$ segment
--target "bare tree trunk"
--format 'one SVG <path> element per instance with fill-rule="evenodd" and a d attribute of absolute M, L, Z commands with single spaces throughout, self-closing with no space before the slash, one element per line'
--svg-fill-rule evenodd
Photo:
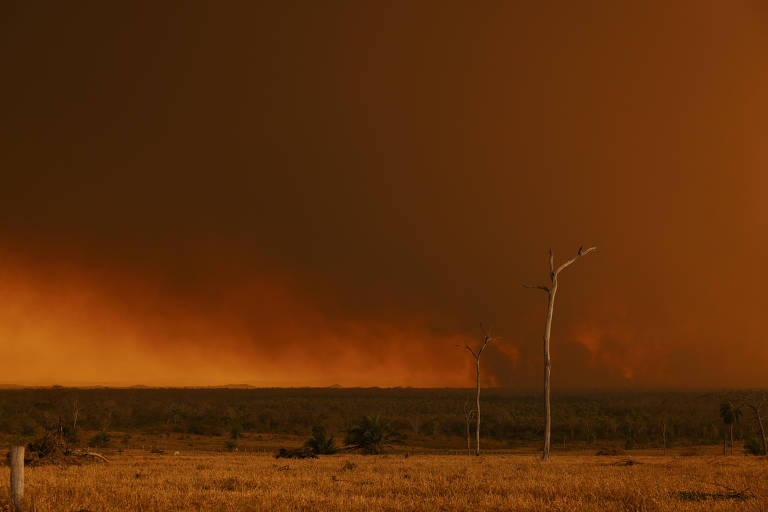
<path fill-rule="evenodd" d="M 472 455 L 471 448 L 471 421 L 475 411 L 467 407 L 470 405 L 466 402 L 464 404 L 464 416 L 466 428 L 466 435 L 468 455 Z"/>
<path fill-rule="evenodd" d="M 663 442 L 664 456 L 668 455 L 667 454 L 667 450 L 666 429 L 666 422 L 662 422 L 662 432 Z"/>
<path fill-rule="evenodd" d="M 768 457 L 768 440 L 766 437 L 765 427 L 763 421 L 761 409 L 765 405 L 766 401 L 765 399 L 761 400 L 758 400 L 752 403 L 746 403 L 747 406 L 752 410 L 759 427 L 761 435 L 763 449 L 763 453 Z"/>
<path fill-rule="evenodd" d="M 555 279 L 552 287 L 549 291 L 547 313 L 545 326 L 544 345 L 544 383 L 545 405 L 545 435 L 542 459 L 546 460 L 550 459 L 551 439 L 550 441 L 551 423 L 551 406 L 550 393 L 551 385 L 550 380 L 551 370 L 550 347 L 550 336 L 553 313 L 555 295 L 557 290 L 557 283 Z"/>
<path fill-rule="evenodd" d="M 469 420 L 466 421 L 466 425 L 467 443 L 468 455 L 471 455 L 471 441 L 470 428 L 470 424 Z"/>
<path fill-rule="evenodd" d="M 756 407 L 755 412 L 761 433 L 763 449 L 764 454 L 768 456 L 768 443 L 766 437 L 766 433 L 761 414 L 760 409 Z"/>
<path fill-rule="evenodd" d="M 73 403 L 73 433 L 76 433 L 77 429 L 77 424 L 79 412 L 79 404 L 77 399 L 75 399 Z"/>
<path fill-rule="evenodd" d="M 476 360 L 476 450 L 475 455 L 478 456 L 480 455 L 480 390 L 480 360 L 479 356 Z"/>
<path fill-rule="evenodd" d="M 558 276 L 560 272 L 569 266 L 582 256 L 596 250 L 596 246 L 585 250 L 580 246 L 577 255 L 564 263 L 555 269 L 552 249 L 549 250 L 550 286 L 538 285 L 523 285 L 527 288 L 533 288 L 540 289 L 548 293 L 548 300 L 545 327 L 545 332 L 543 337 L 544 355 L 545 432 L 544 437 L 544 444 L 542 456 L 543 460 L 549 460 L 551 448 L 551 422 L 550 379 L 551 371 L 550 348 L 550 337 L 554 305 L 555 298 L 558 286 Z"/>

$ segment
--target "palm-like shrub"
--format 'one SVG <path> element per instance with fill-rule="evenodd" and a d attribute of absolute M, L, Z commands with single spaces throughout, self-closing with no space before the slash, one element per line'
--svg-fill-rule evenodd
<path fill-rule="evenodd" d="M 366 454 L 380 454 L 385 447 L 402 441 L 406 437 L 394 429 L 389 422 L 382 420 L 378 414 L 374 416 L 365 416 L 362 420 L 347 431 L 347 436 L 345 440 L 345 444 Z"/>
<path fill-rule="evenodd" d="M 730 402 L 723 402 L 720 407 L 720 415 L 724 423 L 729 426 L 734 424 L 738 422 L 740 418 L 742 413 L 740 409 L 736 407 Z"/>
<path fill-rule="evenodd" d="M 311 449 L 314 454 L 333 454 L 338 452 L 339 448 L 337 447 L 333 436 L 328 437 L 324 428 L 320 426 L 314 426 L 312 433 L 312 437 L 306 441 L 305 446 L 306 447 Z"/>
<path fill-rule="evenodd" d="M 733 433 L 734 426 L 740 419 L 742 412 L 739 408 L 735 407 L 731 402 L 723 402 L 720 407 L 720 415 L 724 423 L 729 428 L 731 447 L 731 455 L 733 455 L 733 448 L 734 444 Z"/>

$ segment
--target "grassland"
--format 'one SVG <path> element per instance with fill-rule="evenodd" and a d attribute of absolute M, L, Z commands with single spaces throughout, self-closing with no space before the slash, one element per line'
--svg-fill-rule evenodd
<path fill-rule="evenodd" d="M 585 393 L 559 396 L 554 418 L 552 462 L 541 463 L 538 453 L 542 436 L 541 397 L 494 389 L 484 393 L 482 443 L 484 456 L 466 456 L 466 426 L 461 412 L 468 390 L 370 389 L 73 389 L 0 390 L 0 447 L 29 441 L 56 431 L 74 448 L 94 447 L 109 457 L 111 463 L 27 467 L 27 512 L 206 511 L 296 511 L 300 510 L 403 511 L 465 510 L 480 511 L 601 511 L 744 510 L 768 512 L 768 458 L 744 455 L 745 442 L 756 439 L 756 422 L 748 413 L 734 426 L 735 456 L 723 456 L 723 439 L 729 431 L 719 414 L 719 405 L 732 395 L 726 392 Z M 316 425 L 324 426 L 341 445 L 349 428 L 367 414 L 380 414 L 408 437 L 385 456 L 366 456 L 344 453 L 311 460 L 274 459 L 278 447 L 301 447 Z M 8 510 L 8 468 L 0 466 L 0 512 Z M 607 451 L 623 455 L 595 457 L 597 451 Z"/>
<path fill-rule="evenodd" d="M 740 456 L 662 456 L 630 454 L 632 464 L 627 465 L 627 457 L 598 457 L 591 455 L 562 455 L 545 464 L 532 454 L 499 454 L 474 457 L 465 455 L 401 454 L 370 456 L 343 454 L 307 460 L 276 459 L 266 454 L 192 452 L 153 454 L 138 449 L 111 454 L 111 462 L 61 467 L 53 465 L 26 468 L 28 509 L 40 512 L 84 511 L 103 512 L 130 511 L 249 511 L 272 510 L 434 511 L 438 510 L 587 511 L 768 510 L 768 461 L 764 458 Z M 7 505 L 9 471 L 6 466 L 0 469 L 2 508 Z"/>

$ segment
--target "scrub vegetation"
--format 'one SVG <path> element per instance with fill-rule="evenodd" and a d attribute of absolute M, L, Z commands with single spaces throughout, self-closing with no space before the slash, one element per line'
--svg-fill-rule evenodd
<path fill-rule="evenodd" d="M 379 417 L 394 431 L 406 437 L 399 441 L 407 447 L 466 451 L 467 423 L 465 411 L 468 401 L 474 402 L 474 389 L 349 389 L 345 388 L 279 389 L 48 389 L 0 390 L 0 435 L 29 442 L 45 432 L 62 428 L 70 445 L 106 448 L 139 448 L 156 440 L 182 440 L 183 448 L 220 448 L 228 441 L 233 449 L 261 436 L 300 438 L 303 444 L 318 426 L 341 445 L 351 429 L 367 416 Z M 625 450 L 658 448 L 722 444 L 727 441 L 729 454 L 732 437 L 737 445 L 754 446 L 759 454 L 762 443 L 761 431 L 751 408 L 741 404 L 739 417 L 725 423 L 721 414 L 722 403 L 740 403 L 732 393 L 710 391 L 655 391 L 599 392 L 559 392 L 552 396 L 552 450 L 617 448 Z M 519 393 L 491 387 L 483 391 L 483 416 L 482 433 L 484 449 L 540 448 L 544 424 L 541 393 Z"/>

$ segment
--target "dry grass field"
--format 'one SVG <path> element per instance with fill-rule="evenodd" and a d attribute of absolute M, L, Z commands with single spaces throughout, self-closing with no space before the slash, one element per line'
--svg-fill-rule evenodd
<path fill-rule="evenodd" d="M 768 510 L 768 461 L 757 457 L 667 456 L 600 457 L 583 455 L 558 455 L 549 463 L 543 463 L 534 455 L 490 455 L 478 457 L 451 455 L 398 455 L 366 456 L 345 454 L 306 460 L 277 459 L 263 454 L 183 452 L 178 455 L 155 455 L 137 450 L 114 455 L 111 462 L 62 467 L 52 465 L 26 468 L 27 510 L 40 512 L 191 511 L 294 511 L 298 510 L 411 511 L 459 510 L 530 511 L 586 511 Z M 0 511 L 7 507 L 9 469 L 0 469 L 3 496 Z"/>

